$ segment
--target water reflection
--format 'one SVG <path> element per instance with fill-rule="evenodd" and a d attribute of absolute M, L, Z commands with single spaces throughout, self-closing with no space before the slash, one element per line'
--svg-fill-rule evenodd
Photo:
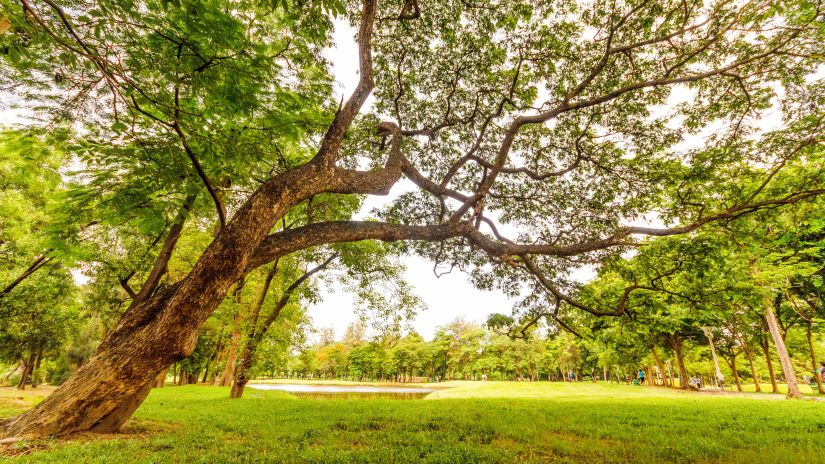
<path fill-rule="evenodd" d="M 360 399 L 364 398 L 375 399 L 420 399 L 435 391 L 435 388 L 417 387 L 375 386 L 363 385 L 319 385 L 297 384 L 249 384 L 250 388 L 262 390 L 275 390 L 288 392 L 302 398 L 335 399 Z"/>

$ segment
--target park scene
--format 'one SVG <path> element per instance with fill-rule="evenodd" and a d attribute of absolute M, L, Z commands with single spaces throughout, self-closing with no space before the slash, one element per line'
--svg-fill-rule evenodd
<path fill-rule="evenodd" d="M 825 463 L 825 2 L 812 0 L 0 0 L 0 463 Z"/>

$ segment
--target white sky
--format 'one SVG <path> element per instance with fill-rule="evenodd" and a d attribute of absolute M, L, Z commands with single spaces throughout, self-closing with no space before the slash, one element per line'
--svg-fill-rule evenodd
<path fill-rule="evenodd" d="M 509 313 L 513 303 L 500 291 L 488 292 L 479 290 L 472 286 L 466 274 L 456 270 L 449 274 L 436 279 L 431 261 L 416 257 L 405 257 L 401 260 L 407 268 L 405 278 L 428 308 L 420 313 L 409 324 L 426 339 L 434 335 L 436 327 L 447 324 L 458 317 L 482 323 L 486 320 L 488 314 L 495 312 Z M 333 73 L 336 79 L 335 96 L 337 100 L 346 99 L 358 83 L 358 59 L 357 46 L 354 40 L 355 29 L 343 21 L 335 21 L 334 47 L 326 50 L 325 57 L 331 62 Z M 332 327 L 340 338 L 348 324 L 356 321 L 353 296 L 334 286 L 322 290 L 322 299 L 308 308 L 316 328 Z M 372 209 L 381 206 L 409 188 L 404 182 L 399 182 L 386 197 L 368 197 L 359 216 L 365 216 Z M 368 110 L 373 100 L 371 96 L 362 110 Z"/>
<path fill-rule="evenodd" d="M 484 291 L 473 288 L 466 274 L 456 270 L 439 278 L 434 275 L 431 262 L 417 257 L 405 257 L 401 259 L 407 268 L 405 278 L 428 308 L 419 314 L 411 323 L 412 328 L 426 338 L 431 337 L 438 326 L 444 325 L 459 317 L 480 323 L 484 322 L 489 314 L 494 312 L 509 313 L 514 302 L 499 291 Z M 326 50 L 325 55 L 330 62 L 337 82 L 335 87 L 336 99 L 347 98 L 356 85 L 358 78 L 357 48 L 353 37 L 355 30 L 343 21 L 336 21 L 334 38 L 336 47 Z M 309 307 L 309 313 L 316 327 L 332 327 L 340 338 L 348 324 L 358 319 L 353 309 L 354 301 L 353 296 L 337 287 L 323 289 L 321 301 Z M 0 125 L 25 123 L 25 113 L 11 107 L 15 99 L 6 93 L 0 96 Z M 408 181 L 400 181 L 386 197 L 369 197 L 359 216 L 364 217 L 374 208 L 382 206 L 399 194 L 412 188 Z M 583 282 L 592 279 L 595 274 L 593 268 L 584 268 L 574 273 L 573 278 Z M 675 91 L 667 107 L 689 97 L 687 93 L 680 90 Z M 775 114 L 765 114 L 766 125 L 773 125 L 778 122 Z M 77 271 L 75 278 L 81 282 L 86 277 Z M 655 218 L 647 225 L 658 226 L 662 225 Z M 364 110 L 370 109 L 372 97 L 366 103 Z M 687 144 L 698 143 L 695 139 Z"/>
<path fill-rule="evenodd" d="M 410 323 L 413 329 L 426 338 L 433 336 L 437 327 L 447 324 L 459 317 L 479 323 L 484 323 L 490 313 L 509 313 L 515 301 L 509 299 L 500 291 L 485 291 L 477 289 L 471 284 L 467 275 L 456 269 L 451 273 L 438 278 L 434 275 L 432 262 L 415 256 L 401 258 L 407 269 L 404 277 L 428 308 L 421 312 Z M 332 70 L 336 80 L 336 99 L 347 98 L 358 82 L 358 59 L 357 46 L 354 40 L 355 29 L 342 21 L 336 21 L 334 39 L 336 46 L 327 50 L 324 56 L 332 63 Z M 321 301 L 308 308 L 316 328 L 332 327 L 340 338 L 348 324 L 356 321 L 357 317 L 353 309 L 354 297 L 337 287 L 323 289 Z M 368 197 L 359 215 L 363 217 L 372 209 L 384 205 L 396 196 L 411 189 L 409 182 L 400 181 L 386 197 Z M 574 276 L 583 282 L 594 277 L 593 269 L 583 269 Z M 372 96 L 366 103 L 362 111 L 368 110 L 372 102 Z"/>

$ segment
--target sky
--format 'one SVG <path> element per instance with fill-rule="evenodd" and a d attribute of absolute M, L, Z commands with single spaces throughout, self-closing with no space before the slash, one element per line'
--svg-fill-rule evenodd
<path fill-rule="evenodd" d="M 509 313 L 515 301 L 509 299 L 500 291 L 484 291 L 476 289 L 470 282 L 467 275 L 458 270 L 440 277 L 434 276 L 432 262 L 415 256 L 405 256 L 400 259 L 406 267 L 404 277 L 424 303 L 425 307 L 409 324 L 411 328 L 426 338 L 431 337 L 439 326 L 443 326 L 460 317 L 472 322 L 483 323 L 492 312 Z M 336 99 L 347 98 L 355 87 L 358 79 L 358 59 L 357 48 L 354 38 L 355 29 L 341 20 L 335 22 L 334 47 L 326 50 L 325 55 L 331 64 L 336 83 L 335 87 Z M 316 328 L 332 327 L 338 337 L 342 336 L 347 326 L 358 319 L 354 309 L 354 297 L 335 284 L 322 287 L 322 295 L 318 302 L 310 305 L 308 310 Z M 411 182 L 402 180 L 396 184 L 386 197 L 368 197 L 358 217 L 365 218 L 373 208 L 379 208 L 400 194 L 413 188 Z M 25 122 L 22 112 L 10 107 L 14 99 L 5 93 L 0 99 L 0 125 Z M 690 98 L 690 93 L 685 89 L 676 89 L 663 111 L 679 102 Z M 584 268 L 575 272 L 572 277 L 581 282 L 589 281 L 595 274 L 594 268 Z M 638 225 L 659 226 L 663 225 L 655 218 L 649 218 Z M 77 271 L 75 278 L 80 283 L 87 279 Z M 367 111 L 373 101 L 371 96 L 362 110 Z M 699 140 L 685 140 L 686 145 L 698 144 Z M 777 121 L 765 121 L 767 125 L 773 125 Z"/>
<path fill-rule="evenodd" d="M 427 339 L 433 335 L 437 327 L 447 324 L 457 318 L 462 317 L 469 321 L 483 323 L 489 314 L 495 312 L 508 312 L 514 303 L 499 291 L 484 291 L 476 289 L 470 282 L 467 275 L 457 270 L 438 278 L 434 275 L 432 262 L 415 256 L 405 256 L 400 259 L 406 267 L 405 279 L 414 289 L 415 294 L 424 301 L 426 308 L 418 313 L 414 319 L 408 322 L 411 328 Z M 335 24 L 334 47 L 325 50 L 325 57 L 330 61 L 336 82 L 335 88 L 336 100 L 346 99 L 358 83 L 358 59 L 357 46 L 354 40 L 355 29 L 345 22 L 338 20 Z M 309 306 L 308 311 L 316 328 L 329 327 L 334 329 L 338 337 L 342 336 L 347 326 L 359 319 L 354 310 L 354 297 L 339 286 L 323 287 L 320 301 Z M 374 208 L 379 208 L 411 187 L 400 181 L 386 197 L 367 197 L 359 216 L 364 217 Z M 368 110 L 372 102 L 372 96 L 362 110 Z"/>
<path fill-rule="evenodd" d="M 509 313 L 515 301 L 510 299 L 499 290 L 487 291 L 477 289 L 471 284 L 467 275 L 458 270 L 440 277 L 434 275 L 432 262 L 416 256 L 405 256 L 400 259 L 406 267 L 405 278 L 427 307 L 409 322 L 410 327 L 425 338 L 431 338 L 439 326 L 444 326 L 459 317 L 471 322 L 484 323 L 490 313 Z M 357 46 L 354 40 L 355 29 L 342 21 L 335 21 L 334 48 L 326 49 L 325 56 L 331 63 L 336 82 L 336 99 L 347 98 L 358 82 L 358 59 Z M 342 336 L 347 326 L 359 319 L 353 310 L 354 298 L 339 287 L 322 288 L 322 297 L 319 302 L 310 306 L 308 310 L 316 328 L 332 327 L 338 337 Z M 359 216 L 364 217 L 374 208 L 379 208 L 400 194 L 412 188 L 410 181 L 401 181 L 395 185 L 386 197 L 368 197 Z M 583 269 L 575 274 L 576 280 L 585 281 L 595 276 L 593 269 Z M 368 99 L 362 111 L 368 110 L 373 99 Z"/>

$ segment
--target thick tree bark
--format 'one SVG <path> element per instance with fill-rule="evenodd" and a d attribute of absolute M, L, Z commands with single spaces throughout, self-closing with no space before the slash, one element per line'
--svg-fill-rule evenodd
<path fill-rule="evenodd" d="M 92 426 L 89 430 L 93 432 L 102 433 L 113 433 L 118 431 L 126 422 L 143 402 L 150 392 L 157 379 L 147 382 L 133 394 L 126 398 L 118 402 L 117 406 Z"/>
<path fill-rule="evenodd" d="M 688 374 L 684 362 L 682 350 L 682 343 L 677 333 L 668 336 L 672 347 L 673 347 L 680 373 L 680 389 L 689 389 L 688 380 Z"/>
<path fill-rule="evenodd" d="M 767 306 L 765 312 L 765 319 L 777 350 L 779 356 L 782 369 L 788 388 L 787 398 L 801 398 L 802 396 L 793 367 L 792 362 L 779 329 L 772 306 Z"/>
<path fill-rule="evenodd" d="M 336 114 L 316 156 L 310 162 L 269 179 L 250 196 L 204 252 L 186 277 L 127 310 L 116 327 L 102 341 L 92 359 L 78 370 L 73 377 L 31 410 L 0 423 L 0 437 L 31 437 L 61 435 L 92 429 L 116 411 L 127 410 L 122 405 L 132 403 L 161 371 L 192 352 L 197 342 L 198 330 L 237 281 L 247 272 L 256 249 L 279 220 L 296 204 L 310 196 L 325 192 L 377 194 L 385 193 L 401 177 L 400 133 L 392 138 L 392 148 L 385 170 L 359 172 L 337 168 L 335 164 L 343 137 L 373 87 L 370 45 L 372 26 L 375 16 L 375 0 L 365 0 L 359 34 L 360 80 L 352 96 Z"/>

